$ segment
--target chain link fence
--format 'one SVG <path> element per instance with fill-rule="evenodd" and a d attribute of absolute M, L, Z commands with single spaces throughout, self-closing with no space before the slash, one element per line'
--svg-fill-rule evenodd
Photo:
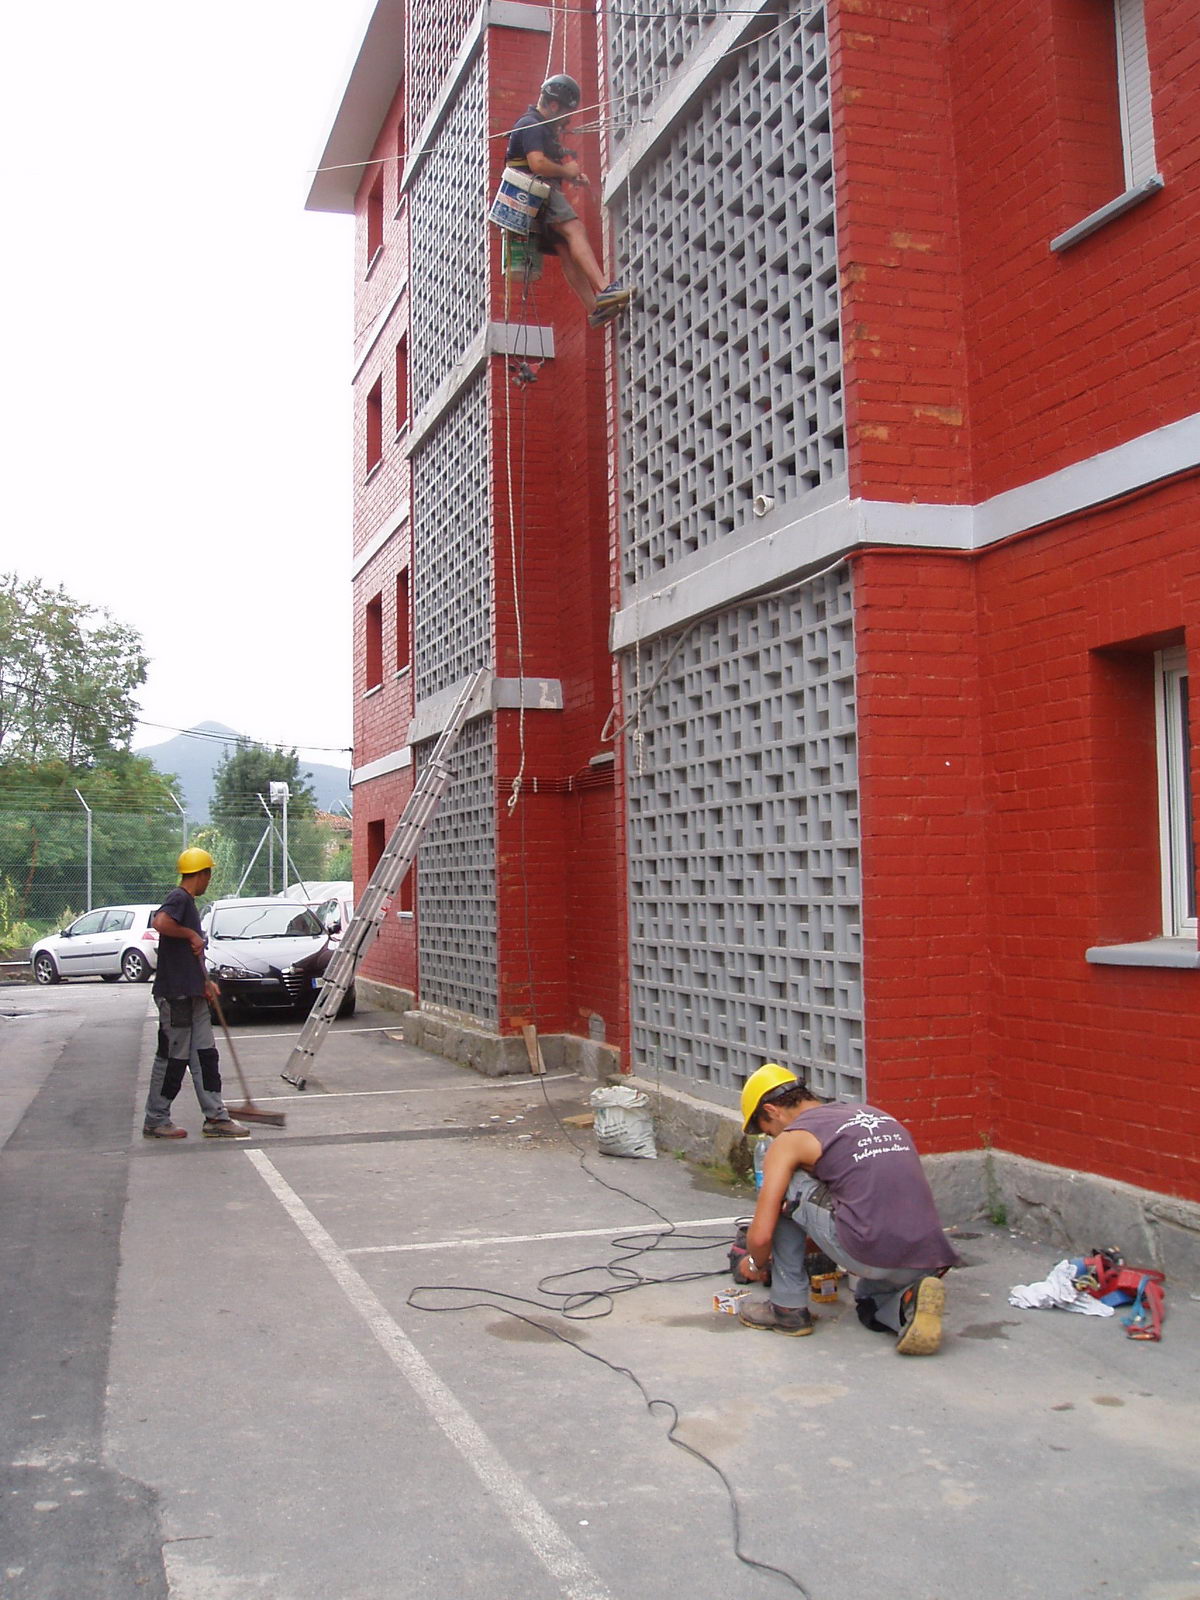
<path fill-rule="evenodd" d="M 289 828 L 286 872 L 279 821 L 269 822 L 263 813 L 218 823 L 192 824 L 175 812 L 27 811 L 0 809 L 0 948 L 11 951 L 59 929 L 90 908 L 116 904 L 159 904 L 177 880 L 175 862 L 185 844 L 208 849 L 216 864 L 206 900 L 229 895 L 275 894 L 299 879 L 350 878 L 348 838 L 324 821 L 293 817 Z"/>

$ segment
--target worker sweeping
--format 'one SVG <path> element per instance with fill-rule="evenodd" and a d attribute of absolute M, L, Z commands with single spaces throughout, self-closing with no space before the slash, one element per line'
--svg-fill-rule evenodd
<path fill-rule="evenodd" d="M 196 901 L 208 888 L 214 864 L 211 856 L 202 849 L 188 848 L 177 859 L 180 882 L 155 913 L 151 924 L 159 935 L 157 966 L 153 989 L 160 1020 L 158 1043 L 144 1115 L 143 1134 L 145 1138 L 184 1139 L 187 1131 L 173 1124 L 170 1110 L 190 1066 L 197 1098 L 204 1114 L 204 1137 L 232 1139 L 249 1138 L 250 1129 L 231 1117 L 221 1097 L 221 1079 L 208 1002 L 219 991 L 208 978 L 204 963 L 205 942 Z"/>
<path fill-rule="evenodd" d="M 541 251 L 557 254 L 567 281 L 588 312 L 589 325 L 600 326 L 626 310 L 635 292 L 616 281 L 608 282 L 592 248 L 582 221 L 564 194 L 563 184 L 588 187 L 590 182 L 572 153 L 563 147 L 562 140 L 569 118 L 581 102 L 581 89 L 575 78 L 560 73 L 544 81 L 537 100 L 517 121 L 510 134 L 506 155 L 507 167 L 530 174 L 547 184 L 550 190 L 539 211 L 532 232 Z"/>
<path fill-rule="evenodd" d="M 898 1353 L 914 1356 L 934 1354 L 940 1346 L 945 1272 L 960 1261 L 945 1235 L 911 1135 L 895 1118 L 873 1106 L 823 1102 L 789 1069 L 772 1062 L 754 1072 L 743 1087 L 741 1105 L 745 1132 L 765 1134 L 772 1140 L 763 1163 L 763 1183 L 738 1272 L 747 1281 L 770 1281 L 770 1300 L 742 1303 L 738 1317 L 745 1326 L 802 1337 L 813 1332 L 806 1264 L 806 1236 L 853 1277 L 857 1316 L 868 1329 L 894 1335 Z"/>

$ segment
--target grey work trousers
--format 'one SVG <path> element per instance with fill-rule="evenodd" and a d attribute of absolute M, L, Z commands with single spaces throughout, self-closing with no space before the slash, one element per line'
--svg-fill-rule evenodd
<path fill-rule="evenodd" d="M 806 1237 L 854 1278 L 853 1291 L 856 1300 L 871 1299 L 875 1302 L 874 1318 L 897 1333 L 901 1331 L 900 1305 L 904 1291 L 932 1269 L 878 1268 L 854 1260 L 839 1239 L 834 1214 L 829 1202 L 827 1186 L 809 1174 L 798 1170 L 793 1176 L 786 1195 L 790 1214 L 782 1214 L 773 1234 L 770 1297 L 772 1303 L 783 1308 L 807 1308 L 809 1296 L 809 1281 L 805 1263 Z"/>
<path fill-rule="evenodd" d="M 181 1087 L 185 1072 L 190 1072 L 199 1104 L 206 1120 L 224 1121 L 229 1115 L 221 1096 L 219 1061 L 207 999 L 201 996 L 181 999 L 157 998 L 160 1022 L 157 1045 L 143 1122 L 146 1127 L 160 1126 L 170 1121 L 171 1106 Z"/>

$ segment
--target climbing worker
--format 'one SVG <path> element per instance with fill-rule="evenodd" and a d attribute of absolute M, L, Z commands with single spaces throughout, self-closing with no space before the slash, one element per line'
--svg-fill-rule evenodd
<path fill-rule="evenodd" d="M 928 1356 L 939 1350 L 944 1299 L 943 1273 L 960 1261 L 942 1230 L 930 1188 L 909 1131 L 889 1114 L 872 1106 L 823 1102 L 793 1071 L 771 1062 L 752 1074 L 742 1090 L 741 1107 L 745 1132 L 765 1134 L 772 1140 L 763 1163 L 763 1183 L 738 1271 L 746 1281 L 770 1282 L 770 1299 L 742 1303 L 738 1319 L 748 1327 L 802 1336 L 813 1332 L 805 1258 L 807 1237 L 853 1277 L 857 1316 L 868 1329 L 895 1335 L 899 1354 Z"/>
<path fill-rule="evenodd" d="M 181 879 L 151 920 L 159 936 L 156 973 L 153 991 L 159 1014 L 158 1042 L 143 1122 L 143 1137 L 161 1139 L 183 1139 L 188 1135 L 171 1121 L 171 1109 L 189 1067 L 204 1119 L 203 1136 L 215 1138 L 248 1138 L 251 1130 L 230 1117 L 221 1096 L 221 1079 L 208 1002 L 220 993 L 208 977 L 204 959 L 205 941 L 195 902 L 209 887 L 214 863 L 209 852 L 191 847 L 180 854 L 176 865 Z"/>
<path fill-rule="evenodd" d="M 583 223 L 563 193 L 563 183 L 587 188 L 590 182 L 572 153 L 563 148 L 561 138 L 571 114 L 580 106 L 581 88 L 572 77 L 560 73 L 544 81 L 537 101 L 518 119 L 510 134 L 506 156 L 506 164 L 548 183 L 550 190 L 534 225 L 535 240 L 542 252 L 558 254 L 565 277 L 587 311 L 589 324 L 598 327 L 625 311 L 635 292 L 616 281 L 608 282 L 592 249 Z"/>

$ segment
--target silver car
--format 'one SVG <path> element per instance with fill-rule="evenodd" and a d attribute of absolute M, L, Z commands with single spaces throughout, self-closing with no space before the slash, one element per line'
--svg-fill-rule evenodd
<path fill-rule="evenodd" d="M 158 934 L 149 924 L 159 905 L 104 906 L 85 913 L 58 933 L 39 940 L 31 948 L 31 966 L 36 982 L 45 986 L 78 977 L 99 977 L 111 984 L 123 976 L 130 982 L 147 982 L 156 968 Z"/>

